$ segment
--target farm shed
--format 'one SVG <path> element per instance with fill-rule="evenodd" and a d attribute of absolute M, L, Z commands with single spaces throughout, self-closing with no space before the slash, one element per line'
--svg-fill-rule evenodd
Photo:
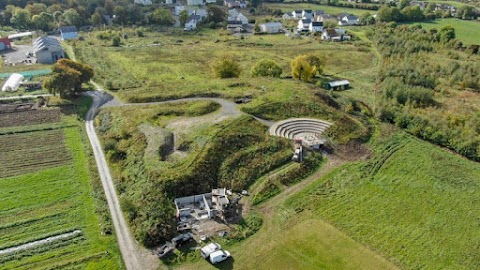
<path fill-rule="evenodd" d="M 54 38 L 46 36 L 37 38 L 33 43 L 34 51 L 38 63 L 46 64 L 50 64 L 54 63 L 60 59 L 65 57 L 63 50 L 60 45 L 58 41 Z"/>
<path fill-rule="evenodd" d="M 10 76 L 4 84 L 2 88 L 3 93 L 4 92 L 9 91 L 16 91 L 20 85 L 23 80 L 24 80 L 24 76 L 20 74 L 16 73 L 15 73 L 11 75 Z"/>
<path fill-rule="evenodd" d="M 0 51 L 8 49 L 12 48 L 11 47 L 11 45 L 10 41 L 8 37 L 2 37 L 4 38 L 0 38 Z"/>
<path fill-rule="evenodd" d="M 326 84 L 325 83 L 325 88 L 331 90 L 329 89 L 336 90 L 344 90 L 349 88 L 350 86 L 350 82 L 347 80 L 340 80 L 338 81 L 333 81 Z"/>
<path fill-rule="evenodd" d="M 74 26 L 63 26 L 59 28 L 61 35 L 62 40 L 67 40 L 74 39 L 78 37 L 78 31 L 76 27 Z"/>

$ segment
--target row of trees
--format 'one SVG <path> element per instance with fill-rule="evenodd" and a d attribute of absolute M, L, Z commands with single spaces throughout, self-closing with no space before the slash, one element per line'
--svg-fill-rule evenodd
<path fill-rule="evenodd" d="M 113 23 L 120 25 L 142 25 L 146 24 L 173 25 L 175 21 L 171 11 L 164 8 L 157 8 L 150 6 L 146 7 L 134 4 L 132 0 L 70 0 L 66 1 L 58 0 L 41 0 L 34 3 L 23 1 L 10 1 L 0 0 L 0 8 L 4 10 L 0 14 L 0 24 L 6 26 L 11 26 L 18 29 L 37 29 L 45 31 L 49 31 L 57 28 L 61 25 L 74 25 L 78 27 L 86 25 L 100 26 L 107 22 L 104 16 L 106 15 L 110 16 Z M 212 22 L 216 23 L 224 21 L 226 18 L 225 12 L 218 6 L 212 5 L 208 7 L 208 13 L 207 22 Z M 183 12 L 180 17 L 184 24 L 188 17 L 188 13 Z"/>
<path fill-rule="evenodd" d="M 292 78 L 307 82 L 311 81 L 317 74 L 321 74 L 323 72 L 323 68 L 325 64 L 325 59 L 323 58 L 312 55 L 300 55 L 291 61 Z M 214 76 L 218 78 L 232 78 L 239 77 L 242 71 L 239 62 L 234 57 L 225 55 L 219 58 L 218 58 L 212 62 L 211 69 Z M 261 59 L 252 67 L 251 72 L 252 77 L 257 77 L 261 76 L 266 77 L 275 77 L 279 78 L 283 72 L 282 68 L 273 60 Z"/>
<path fill-rule="evenodd" d="M 385 5 L 380 8 L 377 15 L 377 20 L 383 22 L 389 22 L 393 21 L 398 22 L 415 22 L 427 20 L 432 20 L 436 18 L 446 18 L 453 17 L 452 11 L 448 9 L 444 11 L 441 9 L 437 8 L 437 3 L 433 2 L 429 2 L 422 11 L 418 5 L 411 6 L 409 0 L 401 0 L 397 6 L 391 6 Z M 464 5 L 458 9 L 456 13 L 454 14 L 456 18 L 465 19 L 476 19 L 479 15 L 477 11 L 471 6 Z"/>

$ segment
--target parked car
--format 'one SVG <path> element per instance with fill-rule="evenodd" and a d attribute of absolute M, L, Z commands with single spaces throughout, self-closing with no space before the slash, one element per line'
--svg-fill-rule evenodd
<path fill-rule="evenodd" d="M 206 259 L 208 259 L 211 253 L 221 250 L 221 246 L 217 243 L 211 243 L 203 247 L 200 251 L 202 257 Z"/>
<path fill-rule="evenodd" d="M 189 241 L 193 239 L 193 234 L 188 232 L 175 237 L 171 240 L 173 244 L 177 247 L 182 245 L 184 243 Z"/>
<path fill-rule="evenodd" d="M 215 264 L 223 261 L 229 258 L 232 255 L 227 251 L 219 250 L 210 254 L 210 262 L 213 264 Z"/>
<path fill-rule="evenodd" d="M 167 242 L 162 246 L 154 250 L 154 252 L 158 257 L 162 258 L 166 256 L 175 248 L 174 244 Z"/>

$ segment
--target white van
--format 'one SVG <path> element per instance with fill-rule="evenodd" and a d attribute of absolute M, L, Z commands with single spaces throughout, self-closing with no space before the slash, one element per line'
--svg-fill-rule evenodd
<path fill-rule="evenodd" d="M 217 243 L 211 243 L 203 247 L 200 251 L 202 257 L 206 259 L 208 259 L 211 253 L 221 250 L 221 246 Z"/>
<path fill-rule="evenodd" d="M 210 254 L 210 262 L 213 264 L 215 264 L 223 261 L 230 257 L 232 255 L 227 251 L 219 250 Z"/>

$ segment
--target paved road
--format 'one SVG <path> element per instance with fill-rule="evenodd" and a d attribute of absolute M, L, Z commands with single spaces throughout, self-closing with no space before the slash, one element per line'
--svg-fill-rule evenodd
<path fill-rule="evenodd" d="M 135 240 L 130 232 L 122 211 L 120 205 L 109 169 L 100 143 L 94 129 L 93 122 L 97 109 L 105 102 L 103 90 L 96 92 L 87 92 L 87 95 L 93 97 L 93 103 L 86 117 L 86 126 L 88 137 L 91 143 L 97 166 L 108 204 L 116 234 L 119 247 L 127 270 L 147 270 L 150 269 L 142 264 L 141 256 Z"/>
<path fill-rule="evenodd" d="M 54 96 L 51 94 L 38 94 L 36 95 L 28 95 L 14 96 L 4 97 L 0 97 L 0 100 L 9 100 L 22 99 L 35 98 L 39 97 L 43 97 Z"/>

